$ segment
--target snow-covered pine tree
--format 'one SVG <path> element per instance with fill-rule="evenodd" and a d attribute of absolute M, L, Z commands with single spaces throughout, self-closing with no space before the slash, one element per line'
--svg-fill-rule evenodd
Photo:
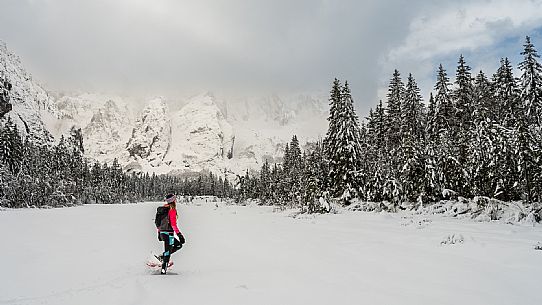
<path fill-rule="evenodd" d="M 425 124 L 424 137 L 427 143 L 436 143 L 439 135 L 437 127 L 436 118 L 436 106 L 432 91 L 430 93 L 429 101 L 428 103 L 427 112 L 425 116 Z"/>
<path fill-rule="evenodd" d="M 217 183 L 216 196 L 219 198 L 224 198 L 224 190 L 223 185 L 224 187 L 224 180 L 221 175 L 220 177 L 219 175 Z"/>
<path fill-rule="evenodd" d="M 302 200 L 302 208 L 308 213 L 330 212 L 320 204 L 320 198 L 325 198 L 325 185 L 327 178 L 324 174 L 327 172 L 325 159 L 323 154 L 323 150 L 321 140 L 315 143 L 305 156 L 303 175 Z"/>
<path fill-rule="evenodd" d="M 353 198 L 358 195 L 359 185 L 358 176 L 359 178 L 360 162 L 362 159 L 362 152 L 360 142 L 360 131 L 358 118 L 355 112 L 350 90 L 347 81 L 341 89 L 339 81 L 335 80 L 331 93 L 330 99 L 334 112 L 330 112 L 329 123 L 329 127 L 324 141 L 326 158 L 329 164 L 329 170 L 330 190 L 333 196 L 341 198 L 342 202 L 346 204 Z"/>
<path fill-rule="evenodd" d="M 493 104 L 492 111 L 494 115 L 496 123 L 506 127 L 512 127 L 516 126 L 516 114 L 520 111 L 519 99 L 517 98 L 518 92 L 517 84 L 513 74 L 512 67 L 507 57 L 503 59 L 501 59 L 501 64 L 497 71 L 492 78 L 493 89 L 492 90 L 494 103 Z"/>
<path fill-rule="evenodd" d="M 439 173 L 438 166 L 438 144 L 440 136 L 437 127 L 436 104 L 431 91 L 425 118 L 425 122 L 424 151 L 424 159 L 425 157 L 424 170 L 425 176 L 424 183 L 425 181 L 422 203 L 429 201 L 435 200 L 435 196 L 440 193 Z"/>
<path fill-rule="evenodd" d="M 495 84 L 491 83 L 482 71 L 477 74 L 474 85 L 474 96 L 473 127 L 471 131 L 471 142 L 469 150 L 469 159 L 468 166 L 471 177 L 469 187 L 473 195 L 490 197 L 507 201 L 517 199 L 518 195 L 516 184 L 518 180 L 518 164 L 517 159 L 514 155 L 515 148 L 514 129 L 506 126 L 506 121 L 511 122 L 511 109 L 506 109 L 515 103 L 508 100 L 514 97 L 514 82 L 511 76 L 511 69 L 506 61 L 502 59 L 499 71 L 494 75 L 494 80 L 503 83 Z"/>
<path fill-rule="evenodd" d="M 286 143 L 285 146 L 282 165 L 284 171 L 289 172 L 291 161 L 291 156 L 290 152 L 289 143 Z"/>
<path fill-rule="evenodd" d="M 232 198 L 232 186 L 227 176 L 224 179 L 224 184 L 223 188 L 224 192 L 224 196 L 227 198 Z"/>
<path fill-rule="evenodd" d="M 405 90 L 400 74 L 398 70 L 395 70 L 389 84 L 387 96 L 386 119 L 387 145 L 389 151 L 392 152 L 400 146 L 402 136 L 401 133 L 401 120 L 402 122 L 401 113 L 402 111 L 401 106 L 403 102 Z"/>
<path fill-rule="evenodd" d="M 282 169 L 279 165 L 275 163 L 271 172 L 271 199 L 270 199 L 272 203 L 277 205 L 280 204 L 283 197 L 282 192 L 282 188 L 283 178 Z"/>
<path fill-rule="evenodd" d="M 518 137 L 521 165 L 522 183 L 527 202 L 533 201 L 542 202 L 542 66 L 538 61 L 539 55 L 527 35 L 523 53 L 524 59 L 518 66 L 521 72 L 520 83 L 520 106 L 522 110 L 517 121 L 518 123 Z"/>
<path fill-rule="evenodd" d="M 302 165 L 302 156 L 300 147 L 299 142 L 296 135 L 293 135 L 292 139 L 289 146 L 289 165 L 285 174 L 289 183 L 289 193 L 288 195 L 290 204 L 292 204 L 295 206 L 300 204 L 301 190 Z"/>
<path fill-rule="evenodd" d="M 327 156 L 333 153 L 331 150 L 335 149 L 334 144 L 336 141 L 337 130 L 340 129 L 338 125 L 340 120 L 339 115 L 343 108 L 342 104 L 341 93 L 341 83 L 336 77 L 333 82 L 332 88 L 330 92 L 330 99 L 329 97 L 330 105 L 330 114 L 328 118 L 328 129 L 325 136 L 324 141 L 324 154 Z M 286 166 L 286 163 L 283 161 L 283 170 Z M 285 159 L 287 154 L 287 150 L 285 148 Z"/>
<path fill-rule="evenodd" d="M 297 168 L 295 167 L 299 168 L 301 165 L 301 150 L 299 142 L 296 135 L 293 135 L 290 144 L 290 165 L 292 169 Z"/>
<path fill-rule="evenodd" d="M 113 202 L 121 202 L 121 203 L 125 201 L 124 190 L 125 177 L 123 173 L 122 168 L 119 163 L 117 158 L 114 159 L 109 170 L 109 179 L 108 179 L 111 190 L 112 198 Z"/>
<path fill-rule="evenodd" d="M 423 140 L 424 136 L 423 127 L 423 121 L 424 107 L 421 94 L 413 75 L 409 74 L 403 103 L 401 107 L 402 111 L 401 122 L 401 132 L 402 136 L 401 143 L 401 154 L 396 158 L 400 159 L 401 169 L 401 183 L 402 195 L 401 201 L 406 200 L 411 202 L 415 201 L 423 190 L 425 177 L 424 169 L 423 146 Z"/>
<path fill-rule="evenodd" d="M 271 198 L 271 189 L 270 189 L 272 181 L 271 180 L 271 175 L 270 166 L 268 160 L 266 159 L 263 164 L 260 173 L 260 181 L 259 179 L 260 187 L 260 194 L 259 196 L 263 204 L 268 204 Z"/>
<path fill-rule="evenodd" d="M 452 102 L 450 86 L 451 86 L 450 81 L 447 75 L 446 71 L 440 63 L 437 74 L 437 80 L 436 84 L 434 88 L 436 92 L 435 98 L 436 112 L 435 114 L 436 118 L 436 129 L 439 134 L 443 134 L 449 131 L 453 127 L 454 123 L 454 114 Z"/>
<path fill-rule="evenodd" d="M 386 122 L 386 110 L 383 106 L 382 100 L 380 100 L 376 108 L 374 118 L 374 145 L 381 158 L 385 154 L 386 142 L 386 129 L 387 131 Z"/>
<path fill-rule="evenodd" d="M 403 142 L 406 138 L 413 143 L 422 144 L 424 135 L 423 122 L 424 106 L 419 88 L 412 74 L 409 74 L 405 92 L 405 96 L 401 108 L 402 109 L 401 116 L 401 125 L 400 123 L 402 139 Z"/>
<path fill-rule="evenodd" d="M 441 194 L 446 193 L 456 193 L 464 187 L 465 176 L 464 169 L 458 159 L 457 134 L 459 124 L 455 115 L 456 111 L 453 106 L 452 93 L 450 89 L 450 82 L 445 70 L 442 65 L 439 65 L 437 76 L 437 82 L 435 86 L 436 122 L 436 129 L 439 134 L 437 141 L 434 146 L 435 152 L 437 159 L 437 189 L 441 191 Z"/>
<path fill-rule="evenodd" d="M 488 119 L 495 121 L 495 115 L 492 111 L 493 106 L 493 100 L 491 95 L 492 85 L 488 78 L 482 70 L 480 70 L 475 79 L 473 89 L 473 121 L 475 125 L 477 121 Z"/>
<path fill-rule="evenodd" d="M 386 110 L 381 101 L 380 101 L 375 110 L 373 115 L 368 118 L 366 139 L 367 147 L 364 153 L 366 154 L 365 158 L 367 163 L 365 177 L 366 177 L 364 189 L 364 192 L 361 197 L 366 200 L 373 201 L 382 201 L 383 187 L 384 184 L 389 171 L 388 168 L 388 162 L 389 156 L 387 153 L 387 135 Z"/>
<path fill-rule="evenodd" d="M 81 129 L 82 128 L 75 128 L 75 126 L 71 126 L 73 127 L 70 130 L 70 137 L 68 141 L 69 146 L 83 154 L 85 153 L 83 142 L 83 135 Z"/>
<path fill-rule="evenodd" d="M 540 58 L 533 44 L 532 44 L 529 36 L 527 36 L 524 46 L 524 51 L 520 54 L 524 56 L 523 61 L 518 65 L 521 72 L 520 82 L 521 90 L 520 96 L 525 108 L 526 113 L 525 114 L 529 121 L 529 125 L 542 126 L 542 64 L 536 59 Z"/>
<path fill-rule="evenodd" d="M 8 117 L 3 127 L 0 126 L 0 163 L 5 164 L 12 174 L 16 175 L 19 171 L 21 167 L 22 163 L 23 151 L 23 141 L 19 133 L 17 125 Z"/>
<path fill-rule="evenodd" d="M 456 160 L 464 169 L 467 164 L 470 144 L 472 143 L 471 133 L 471 129 L 473 125 L 473 119 L 474 103 L 473 98 L 474 94 L 473 81 L 471 73 L 471 69 L 465 62 L 463 55 L 461 55 L 458 61 L 455 83 L 456 87 L 452 94 L 454 101 L 454 110 L 457 121 L 454 126 L 453 134 L 455 139 L 456 149 Z M 462 175 L 457 176 L 457 191 L 464 196 L 469 196 L 470 194 L 468 185 L 471 174 L 464 170 Z"/>
<path fill-rule="evenodd" d="M 456 87 L 453 94 L 455 105 L 456 115 L 459 119 L 459 129 L 469 130 L 472 123 L 473 103 L 473 81 L 471 73 L 471 68 L 465 62 L 463 55 L 460 55 L 456 72 L 456 77 L 455 81 Z"/>
<path fill-rule="evenodd" d="M 2 75 L 4 74 L 0 74 L 0 119 L 2 119 L 6 113 L 7 113 L 12 110 L 12 106 L 10 103 L 10 97 L 9 93 L 10 93 L 12 87 L 10 82 Z"/>

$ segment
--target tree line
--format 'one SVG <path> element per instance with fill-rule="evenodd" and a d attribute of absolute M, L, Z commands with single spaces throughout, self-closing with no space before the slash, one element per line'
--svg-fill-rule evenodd
<path fill-rule="evenodd" d="M 542 200 L 542 66 L 537 52 L 529 37 L 526 37 L 521 61 L 518 66 L 520 77 L 516 79 L 510 60 L 502 58 L 498 69 L 491 77 L 480 71 L 474 75 L 462 55 L 459 58 L 453 83 L 442 65 L 438 66 L 435 87 L 425 104 L 413 74 L 408 75 L 405 83 L 399 71 L 395 70 L 390 80 L 386 104 L 381 101 L 369 112 L 368 117 L 361 122 L 356 115 L 348 82 L 342 83 L 335 78 L 330 93 L 329 127 L 324 139 L 315 143 L 308 143 L 302 152 L 296 137 L 286 146 L 283 164 L 269 165 L 266 161 L 258 175 L 245 175 L 239 195 L 245 198 L 256 198 L 273 204 L 299 206 L 309 212 L 325 210 L 321 200 L 334 199 L 346 206 L 354 200 L 376 202 L 387 202 L 390 209 L 418 206 L 445 199 L 470 198 L 481 196 L 506 201 L 522 201 L 539 213 Z"/>
<path fill-rule="evenodd" d="M 218 177 L 212 173 L 204 173 L 191 177 L 184 177 L 143 173 L 128 173 L 123 171 L 117 159 L 110 164 L 92 161 L 84 157 L 83 137 L 80 129 L 72 128 L 68 137 L 62 136 L 56 145 L 32 143 L 31 137 L 22 138 L 17 126 L 8 115 L 6 118 L 0 118 L 0 206 L 13 208 L 28 207 L 54 207 L 94 203 L 104 204 L 133 202 L 155 200 L 160 202 L 167 193 L 191 196 L 206 195 L 224 197 L 233 197 L 234 187 L 227 178 Z"/>

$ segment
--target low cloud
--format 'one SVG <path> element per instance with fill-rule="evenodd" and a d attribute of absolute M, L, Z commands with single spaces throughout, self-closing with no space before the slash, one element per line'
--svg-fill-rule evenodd
<path fill-rule="evenodd" d="M 411 71 L 421 84 L 425 95 L 430 89 L 434 70 L 438 61 L 453 62 L 461 52 L 475 52 L 484 48 L 498 48 L 503 38 L 523 36 L 541 25 L 541 1 L 444 1 L 432 2 L 392 0 L 388 1 L 322 0 L 274 1 L 210 0 L 194 1 L 172 0 L 2 0 L 0 12 L 0 36 L 38 78 L 53 88 L 116 89 L 146 93 L 181 92 L 188 90 L 219 90 L 225 88 L 233 90 L 302 91 L 328 91 L 333 77 L 349 80 L 361 117 L 378 102 L 394 68 L 399 68 L 405 76 Z M 498 63 L 499 54 L 492 54 L 494 62 Z"/>

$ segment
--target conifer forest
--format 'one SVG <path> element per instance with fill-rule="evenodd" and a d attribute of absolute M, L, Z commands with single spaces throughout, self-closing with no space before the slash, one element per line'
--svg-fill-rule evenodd
<path fill-rule="evenodd" d="M 437 67 L 434 87 L 426 102 L 413 75 L 392 71 L 386 100 L 377 102 L 365 118 L 360 119 L 354 108 L 354 99 L 347 81 L 334 80 L 329 95 L 329 127 L 324 138 L 316 142 L 300 143 L 295 134 L 285 147 L 282 163 L 264 162 L 259 172 L 246 170 L 246 174 L 230 180 L 224 175 L 207 172 L 189 177 L 124 172 L 116 160 L 110 164 L 96 162 L 85 158 L 81 130 L 73 129 L 69 137 L 59 139 L 54 144 L 37 142 L 29 136 L 23 137 L 14 123 L 3 115 L 10 111 L 10 84 L 2 78 L 0 85 L 0 205 L 5 207 L 56 206 L 91 203 L 119 203 L 161 199 L 166 192 L 187 196 L 208 195 L 235 199 L 239 203 L 257 199 L 260 204 L 299 208 L 308 213 L 330 212 L 330 203 L 347 206 L 355 202 L 368 209 L 376 207 L 389 211 L 418 208 L 443 200 L 466 200 L 480 198 L 502 202 L 521 202 L 540 220 L 542 196 L 542 68 L 540 56 L 527 36 L 517 68 L 506 58 L 501 59 L 499 68 L 491 74 L 481 71 L 472 71 L 466 59 L 461 55 L 453 72 L 441 65 Z"/>

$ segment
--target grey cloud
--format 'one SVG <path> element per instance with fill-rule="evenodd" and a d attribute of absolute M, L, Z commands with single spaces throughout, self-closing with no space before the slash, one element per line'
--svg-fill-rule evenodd
<path fill-rule="evenodd" d="M 207 1 L 141 0 L 3 0 L 0 5 L 0 39 L 5 40 L 10 48 L 22 56 L 25 63 L 38 77 L 55 87 L 117 88 L 145 91 L 180 91 L 193 89 L 216 90 L 226 87 L 241 90 L 327 91 L 334 76 L 349 80 L 359 110 L 364 113 L 377 102 L 377 90 L 382 87 L 395 65 L 385 60 L 386 55 L 403 44 L 410 31 L 412 21 L 433 11 L 450 7 L 441 5 L 449 1 L 432 2 L 391 0 L 387 1 L 334 1 L 330 0 L 268 1 L 217 0 Z M 413 63 L 408 65 L 416 75 L 416 66 L 421 65 L 413 58 L 404 56 Z"/>
<path fill-rule="evenodd" d="M 375 58 L 406 33 L 407 25 L 418 5 L 404 6 L 403 1 L 300 1 L 218 1 L 140 1 L 71 1 L 67 0 L 31 1 L 8 0 L 2 2 L 0 13 L 0 38 L 6 41 L 9 47 L 19 54 L 37 76 L 57 86 L 78 86 L 92 84 L 96 86 L 125 86 L 174 87 L 180 90 L 185 87 L 260 86 L 289 90 L 327 90 L 334 76 L 351 81 L 358 105 L 374 102 L 377 83 L 374 75 L 380 71 Z"/>

